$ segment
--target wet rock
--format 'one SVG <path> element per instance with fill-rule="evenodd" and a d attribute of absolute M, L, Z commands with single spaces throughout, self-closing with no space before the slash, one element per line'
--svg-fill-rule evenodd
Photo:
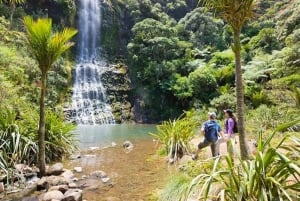
<path fill-rule="evenodd" d="M 125 141 L 123 144 L 123 148 L 128 150 L 133 149 L 134 146 L 133 143 L 132 143 L 129 141 Z"/>
<path fill-rule="evenodd" d="M 68 186 L 70 186 L 68 187 L 74 189 L 78 187 L 77 184 L 72 182 L 71 184 L 70 182 Z"/>
<path fill-rule="evenodd" d="M 48 182 L 46 177 L 42 177 L 37 183 L 37 191 L 45 190 L 48 186 Z"/>
<path fill-rule="evenodd" d="M 61 176 L 51 176 L 47 178 L 47 181 L 49 185 L 49 187 L 54 186 L 64 185 L 68 185 L 69 183 L 69 181 L 65 178 Z"/>
<path fill-rule="evenodd" d="M 62 201 L 82 201 L 82 190 L 78 189 L 71 189 L 69 190 L 65 193 L 63 198 Z"/>
<path fill-rule="evenodd" d="M 74 171 L 77 173 L 81 173 L 82 171 L 82 167 L 74 167 Z"/>
<path fill-rule="evenodd" d="M 0 193 L 4 192 L 5 189 L 4 186 L 3 182 L 0 182 Z"/>
<path fill-rule="evenodd" d="M 106 178 L 107 176 L 107 174 L 103 171 L 100 170 L 90 173 L 90 177 L 93 178 Z"/>
<path fill-rule="evenodd" d="M 61 163 L 57 163 L 53 165 L 48 168 L 47 173 L 49 175 L 53 175 L 57 176 L 63 173 L 64 172 L 63 168 L 63 164 Z"/>
<path fill-rule="evenodd" d="M 42 196 L 42 201 L 47 201 L 58 200 L 62 200 L 64 198 L 64 194 L 61 192 L 57 190 L 53 190 L 55 191 L 49 191 Z"/>
<path fill-rule="evenodd" d="M 168 158 L 167 161 L 169 164 L 174 164 L 175 160 L 174 158 Z"/>
<path fill-rule="evenodd" d="M 69 191 L 69 189 L 68 185 L 61 185 L 57 186 L 53 186 L 48 189 L 48 191 L 52 191 L 57 190 L 63 193 L 64 194 L 68 189 Z"/>
<path fill-rule="evenodd" d="M 61 174 L 61 176 L 68 180 L 72 180 L 74 177 L 74 173 L 72 171 L 68 170 L 67 170 Z"/>
<path fill-rule="evenodd" d="M 112 180 L 108 177 L 103 177 L 105 178 L 101 178 L 101 181 L 106 184 L 110 182 Z"/>

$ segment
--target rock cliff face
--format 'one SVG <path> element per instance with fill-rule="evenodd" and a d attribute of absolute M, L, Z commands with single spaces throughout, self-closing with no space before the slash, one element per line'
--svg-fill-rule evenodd
<path fill-rule="evenodd" d="M 114 114 L 115 120 L 118 123 L 128 122 L 128 121 L 132 120 L 133 116 L 131 113 L 131 109 L 132 107 L 130 102 L 131 82 L 128 75 L 128 68 L 126 65 L 122 64 L 114 64 L 109 66 L 106 71 L 102 74 L 101 79 L 103 85 L 106 89 L 106 93 L 108 100 L 111 105 L 113 114 Z"/>

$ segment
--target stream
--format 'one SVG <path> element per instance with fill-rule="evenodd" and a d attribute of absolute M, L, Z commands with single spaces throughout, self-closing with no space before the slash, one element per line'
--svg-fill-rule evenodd
<path fill-rule="evenodd" d="M 78 126 L 76 131 L 81 151 L 81 158 L 73 160 L 67 161 L 64 164 L 66 168 L 72 169 L 75 167 L 82 167 L 83 172 L 75 174 L 79 179 L 95 171 L 101 170 L 105 172 L 111 180 L 110 185 L 104 185 L 94 180 L 83 180 L 82 186 L 89 186 L 84 188 L 83 199 L 90 201 L 115 201 L 119 200 L 126 201 L 133 201 L 152 200 L 153 194 L 160 188 L 162 188 L 169 174 L 167 165 L 164 159 L 156 154 L 157 144 L 148 133 L 157 131 L 154 125 L 139 125 L 123 124 L 121 125 L 90 125 Z M 131 151 L 125 150 L 122 145 L 126 139 L 133 143 L 134 147 Z M 92 151 L 89 147 L 94 147 Z"/>

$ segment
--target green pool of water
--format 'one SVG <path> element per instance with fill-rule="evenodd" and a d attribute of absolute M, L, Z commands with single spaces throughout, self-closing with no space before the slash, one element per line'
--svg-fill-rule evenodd
<path fill-rule="evenodd" d="M 77 137 L 79 146 L 82 150 L 91 147 L 102 147 L 111 146 L 112 142 L 119 144 L 125 141 L 125 140 L 134 141 L 140 140 L 152 137 L 148 134 L 151 132 L 156 132 L 156 128 L 155 125 L 135 124 L 118 124 L 114 125 L 79 125 L 76 130 Z"/>

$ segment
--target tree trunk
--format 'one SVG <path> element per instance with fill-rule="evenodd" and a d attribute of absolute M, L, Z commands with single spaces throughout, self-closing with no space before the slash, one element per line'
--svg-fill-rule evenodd
<path fill-rule="evenodd" d="M 40 106 L 40 118 L 39 122 L 38 139 L 38 145 L 39 149 L 38 158 L 38 163 L 40 174 L 39 176 L 41 177 L 46 175 L 46 171 L 45 152 L 45 102 L 46 84 L 46 73 L 42 73 L 41 87 Z"/>
<path fill-rule="evenodd" d="M 234 42 L 233 49 L 235 56 L 236 77 L 236 87 L 237 107 L 238 128 L 240 146 L 241 158 L 244 160 L 248 159 L 250 155 L 249 154 L 249 150 L 245 129 L 244 107 L 244 99 L 243 82 L 241 64 L 241 51 L 240 36 L 241 30 L 234 30 L 234 34 L 233 38 Z"/>
<path fill-rule="evenodd" d="M 9 30 L 11 30 L 12 29 L 13 19 L 14 14 L 16 7 L 15 3 L 11 3 L 10 6 L 11 9 L 10 18 Z"/>

